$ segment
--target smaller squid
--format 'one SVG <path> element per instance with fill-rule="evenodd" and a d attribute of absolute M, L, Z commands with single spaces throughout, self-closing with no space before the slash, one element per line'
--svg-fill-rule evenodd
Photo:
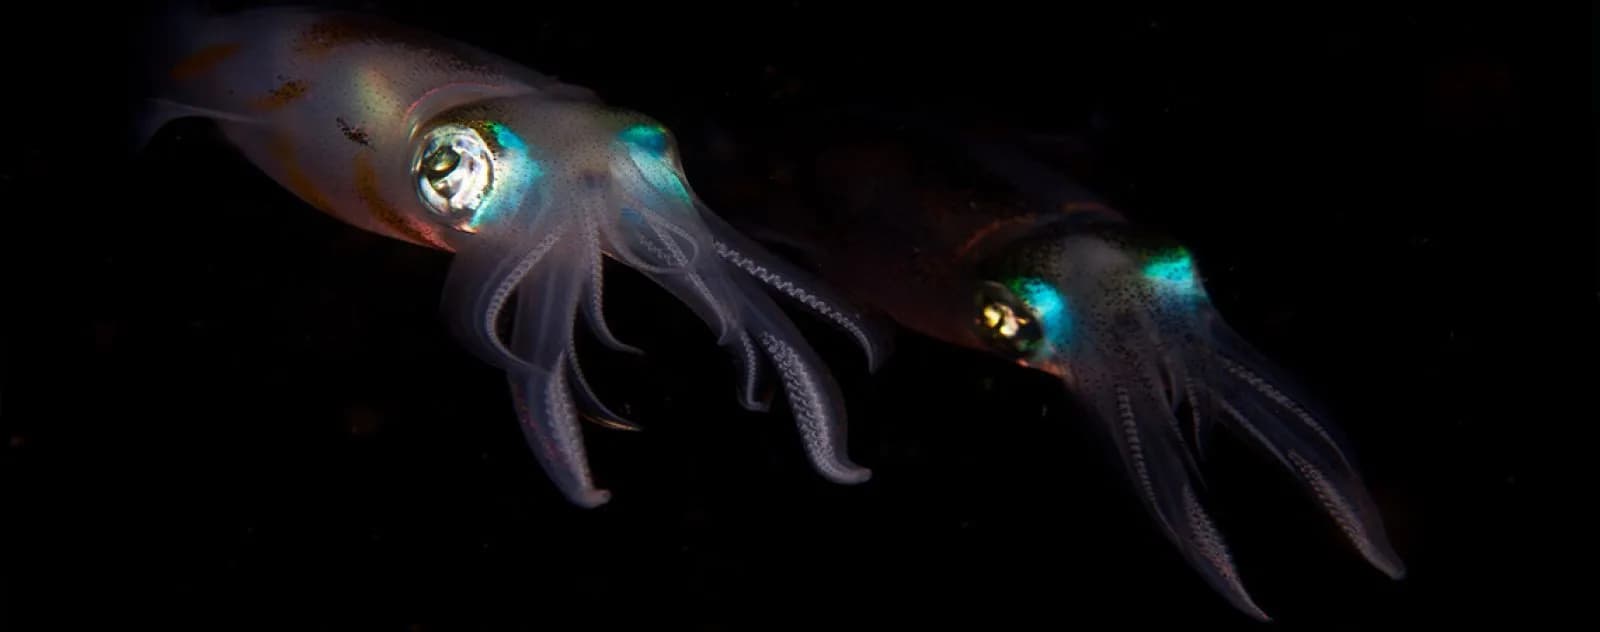
<path fill-rule="evenodd" d="M 612 349 L 638 352 L 612 335 L 602 315 L 602 262 L 606 256 L 638 270 L 683 301 L 705 321 L 741 368 L 742 405 L 755 411 L 767 408 L 757 393 L 761 368 L 769 362 L 781 379 L 810 462 L 825 479 L 844 484 L 862 483 L 870 472 L 848 459 L 842 400 L 828 372 L 766 289 L 776 290 L 844 329 L 864 347 L 870 368 L 883 357 L 882 343 L 869 322 L 829 292 L 735 232 L 700 201 L 686 179 L 670 131 L 647 116 L 603 104 L 592 91 L 540 74 L 485 51 L 364 14 L 292 8 L 271 8 L 216 16 L 174 15 L 154 58 L 156 98 L 140 130 L 145 141 L 173 118 L 211 118 L 245 157 L 307 203 L 355 227 L 454 254 L 442 301 L 450 328 L 476 356 L 506 372 L 520 424 L 540 465 L 566 499 L 581 507 L 596 507 L 610 498 L 592 479 L 578 422 L 580 412 L 614 426 L 633 427 L 596 398 L 581 373 L 573 341 L 579 313 L 599 340 Z"/>
<path fill-rule="evenodd" d="M 1122 462 L 1125 476 L 1160 530 L 1208 584 L 1239 610 L 1260 620 L 1268 619 L 1247 592 L 1228 548 L 1205 506 L 1200 468 L 1211 434 L 1220 426 L 1261 449 L 1296 479 L 1367 562 L 1394 579 L 1406 570 L 1389 543 L 1377 507 L 1366 491 L 1349 443 L 1285 373 L 1230 327 L 1208 296 L 1199 263 L 1178 240 L 1125 218 L 1036 155 L 1061 145 L 1031 146 L 1015 130 L 948 126 L 930 117 L 845 108 L 788 125 L 767 121 L 776 151 L 764 162 L 732 155 L 717 182 L 733 181 L 741 171 L 764 181 L 793 182 L 793 190 L 747 186 L 730 193 L 733 224 L 765 241 L 784 245 L 848 299 L 883 312 L 906 328 L 944 343 L 976 350 L 1052 376 L 1082 404 Z"/>

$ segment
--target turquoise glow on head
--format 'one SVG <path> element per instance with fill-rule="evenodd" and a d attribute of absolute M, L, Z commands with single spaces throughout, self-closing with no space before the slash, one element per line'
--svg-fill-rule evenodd
<path fill-rule="evenodd" d="M 1059 347 L 1065 347 L 1070 340 L 1072 320 L 1065 298 L 1059 290 L 1045 280 L 1035 277 L 1023 277 L 1010 282 L 1010 289 L 1036 313 L 1042 324 L 1045 336 L 1050 342 Z"/>
<path fill-rule="evenodd" d="M 1178 248 L 1153 258 L 1144 268 L 1144 276 L 1162 287 L 1187 294 L 1196 292 L 1199 288 L 1194 270 L 1191 255 L 1184 249 Z"/>
<path fill-rule="evenodd" d="M 523 153 L 527 153 L 527 146 L 523 139 L 506 126 L 496 122 L 492 122 L 487 125 L 495 136 L 498 144 L 504 148 L 513 151 Z"/>
<path fill-rule="evenodd" d="M 637 148 L 658 157 L 664 156 L 668 148 L 668 140 L 665 130 L 658 126 L 640 124 L 629 127 L 619 133 L 619 139 L 633 147 Z"/>
<path fill-rule="evenodd" d="M 499 188 L 486 205 L 468 222 L 468 226 L 476 230 L 510 213 L 513 207 L 520 205 L 528 192 L 546 174 L 540 163 L 532 157 L 525 141 L 507 126 L 497 122 L 490 122 L 486 126 L 501 149 L 495 156 L 494 176 Z"/>
<path fill-rule="evenodd" d="M 618 137 L 628 148 L 630 157 L 646 181 L 654 188 L 682 200 L 687 200 L 689 196 L 686 187 L 668 159 L 669 140 L 665 130 L 659 126 L 642 124 L 629 127 L 620 132 Z"/>

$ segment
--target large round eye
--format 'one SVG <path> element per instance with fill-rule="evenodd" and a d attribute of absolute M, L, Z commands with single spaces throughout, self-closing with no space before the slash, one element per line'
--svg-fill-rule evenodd
<path fill-rule="evenodd" d="M 430 211 L 454 224 L 469 221 L 476 215 L 493 185 L 494 166 L 492 153 L 484 139 L 473 129 L 457 125 L 443 125 L 428 133 L 417 155 L 413 168 L 418 184 L 419 196 Z"/>
<path fill-rule="evenodd" d="M 977 312 L 974 322 L 975 329 L 979 336 L 994 349 L 1018 356 L 1026 356 L 1038 349 L 1043 339 L 1044 332 L 1039 316 L 1028 306 L 1003 285 L 991 282 L 983 282 L 980 286 L 976 295 L 975 305 Z"/>

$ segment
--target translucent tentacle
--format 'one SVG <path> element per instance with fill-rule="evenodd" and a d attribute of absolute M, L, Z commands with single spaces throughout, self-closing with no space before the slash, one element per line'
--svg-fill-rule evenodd
<path fill-rule="evenodd" d="M 643 351 L 637 347 L 620 341 L 612 332 L 604 316 L 603 308 L 604 266 L 597 218 L 586 213 L 582 215 L 584 258 L 588 262 L 589 278 L 584 287 L 584 296 L 583 303 L 585 319 L 590 329 L 603 345 L 613 350 L 642 355 Z"/>
<path fill-rule="evenodd" d="M 617 229 L 613 227 L 607 235 L 607 248 L 615 247 L 617 239 L 626 239 L 626 248 L 660 265 L 640 270 L 674 295 L 710 326 L 719 344 L 726 344 L 737 327 L 737 315 L 730 310 L 726 303 L 737 290 L 726 283 L 726 274 L 718 267 L 716 258 L 707 258 L 696 261 L 690 259 L 691 254 L 681 242 L 683 235 L 669 230 L 663 225 L 638 219 L 636 229 L 630 229 L 624 238 L 616 236 Z M 630 212 L 632 217 L 643 217 L 643 215 Z M 703 252 L 708 248 L 700 248 L 694 252 Z"/>
<path fill-rule="evenodd" d="M 832 482 L 851 484 L 868 480 L 871 472 L 851 462 L 846 453 L 845 417 L 837 384 L 790 320 L 757 282 L 731 269 L 718 258 L 703 262 L 693 273 L 650 276 L 700 312 L 713 327 L 724 326 L 718 341 L 733 354 L 741 370 L 741 403 L 749 409 L 764 409 L 767 405 L 758 398 L 760 364 L 754 350 L 758 350 L 773 365 L 781 380 L 810 462 L 819 473 Z M 686 255 L 674 245 L 675 234 L 662 229 L 635 242 L 664 260 L 682 262 Z"/>
<path fill-rule="evenodd" d="M 703 205 L 698 205 L 701 214 L 716 240 L 714 246 L 719 256 L 849 333 L 866 354 L 870 371 L 876 371 L 891 351 L 891 337 L 882 319 L 868 317 L 807 273 L 775 256 L 755 242 L 740 233 Z"/>
<path fill-rule="evenodd" d="M 1284 390 L 1285 380 L 1270 377 L 1278 372 L 1219 320 L 1213 323 L 1212 334 L 1218 346 L 1214 392 L 1226 423 L 1272 455 L 1297 478 L 1314 497 L 1344 535 L 1369 563 L 1395 580 L 1406 576 L 1405 566 L 1389 542 L 1379 512 L 1353 462 L 1352 453 L 1336 429 L 1320 421 L 1305 402 Z"/>
<path fill-rule="evenodd" d="M 831 481 L 842 484 L 856 484 L 870 479 L 871 471 L 854 463 L 847 454 L 847 418 L 838 386 L 820 359 L 804 340 L 803 336 L 774 301 L 751 278 L 737 278 L 734 283 L 742 288 L 740 306 L 744 331 L 771 363 L 782 384 L 809 460 L 819 474 Z"/>
<path fill-rule="evenodd" d="M 616 430 L 639 431 L 642 427 L 610 409 L 595 393 L 585 377 L 581 368 L 574 341 L 569 347 L 567 355 L 571 383 L 578 396 L 579 409 L 584 418 L 604 427 Z"/>
<path fill-rule="evenodd" d="M 748 331 L 740 330 L 736 335 L 736 339 L 730 350 L 738 366 L 740 403 L 745 409 L 756 412 L 764 412 L 770 409 L 770 395 L 765 391 L 762 367 L 763 358 L 762 351 Z"/>
<path fill-rule="evenodd" d="M 565 225 L 554 228 L 525 252 L 515 255 L 498 243 L 476 244 L 458 251 L 447 276 L 442 304 L 446 321 L 452 332 L 471 353 L 488 363 L 504 368 L 531 368 L 525 360 L 513 353 L 498 333 L 499 320 L 506 305 L 521 281 L 531 269 L 539 265 L 564 236 Z"/>
<path fill-rule="evenodd" d="M 1176 431 L 1177 423 L 1170 409 L 1159 397 L 1159 390 L 1131 389 L 1124 384 L 1140 384 L 1142 380 L 1136 375 L 1090 379 L 1098 396 L 1092 400 L 1101 419 L 1108 423 L 1108 433 L 1123 459 L 1128 473 L 1148 510 L 1180 552 L 1211 586 L 1237 608 L 1259 620 L 1266 621 L 1270 618 L 1256 605 L 1244 587 L 1226 544 L 1203 506 L 1194 488 L 1185 447 Z"/>
<path fill-rule="evenodd" d="M 522 428 L 538 461 L 559 490 L 575 505 L 593 507 L 608 501 L 609 493 L 593 485 L 576 410 L 567 379 L 572 366 L 568 356 L 572 347 L 573 328 L 587 267 L 575 259 L 584 253 L 579 240 L 569 240 L 565 247 L 552 252 L 550 262 L 533 268 L 519 286 L 511 347 L 533 368 L 507 370 Z"/>

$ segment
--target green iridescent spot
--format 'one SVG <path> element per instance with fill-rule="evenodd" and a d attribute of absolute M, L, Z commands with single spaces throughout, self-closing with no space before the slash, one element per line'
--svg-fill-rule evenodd
<path fill-rule="evenodd" d="M 667 153 L 670 146 L 669 140 L 665 129 L 655 125 L 637 125 L 626 128 L 617 136 L 628 148 L 630 157 L 648 183 L 656 189 L 682 200 L 687 200 L 689 195 L 686 187 L 675 170 L 667 159 Z"/>
<path fill-rule="evenodd" d="M 520 152 L 527 152 L 527 146 L 523 139 L 512 131 L 509 127 L 497 122 L 492 122 L 488 124 L 489 129 L 494 133 L 496 141 L 501 147 Z"/>
<path fill-rule="evenodd" d="M 660 126 L 640 124 L 629 127 L 619 133 L 619 139 L 631 146 L 658 157 L 664 156 L 669 146 L 666 130 Z"/>
<path fill-rule="evenodd" d="M 1152 258 L 1145 266 L 1143 272 L 1146 278 L 1167 288 L 1186 293 L 1193 293 L 1198 287 L 1191 256 L 1184 248 L 1178 248 Z"/>
<path fill-rule="evenodd" d="M 507 195 L 497 196 L 469 220 L 468 225 L 474 229 L 480 229 L 510 215 L 516 207 L 545 174 L 542 164 L 531 156 L 526 142 L 508 126 L 491 120 L 484 127 L 491 133 L 502 151 L 496 163 L 496 177 L 502 180 L 510 190 Z"/>

